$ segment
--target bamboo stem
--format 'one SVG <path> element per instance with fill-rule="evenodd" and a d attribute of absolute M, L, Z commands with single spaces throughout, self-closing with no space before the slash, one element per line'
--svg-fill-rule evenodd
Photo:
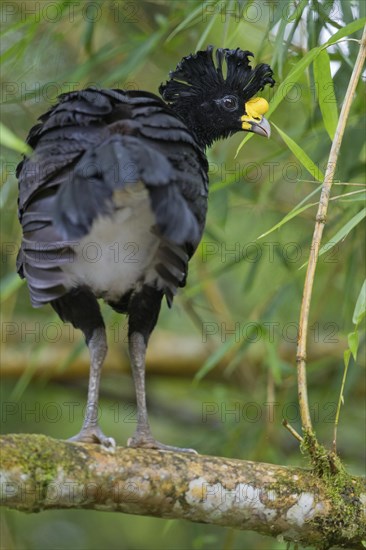
<path fill-rule="evenodd" d="M 282 424 L 295 438 L 296 439 L 301 443 L 303 442 L 303 439 L 298 433 L 291 425 L 286 419 L 283 419 Z"/>
<path fill-rule="evenodd" d="M 354 94 L 362 69 L 366 54 L 366 26 L 365 26 L 360 44 L 360 48 L 347 90 L 339 118 L 327 165 L 318 208 L 305 280 L 299 322 L 299 330 L 296 359 L 297 365 L 298 389 L 298 395 L 303 429 L 306 431 L 312 431 L 312 425 L 309 408 L 307 389 L 306 362 L 307 338 L 310 306 L 315 273 L 324 226 L 326 222 L 326 218 L 330 195 L 330 191 L 332 186 L 340 148 L 342 141 Z"/>

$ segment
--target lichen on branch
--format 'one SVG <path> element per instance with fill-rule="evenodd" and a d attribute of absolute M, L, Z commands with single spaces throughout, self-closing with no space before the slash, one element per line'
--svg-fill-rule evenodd
<path fill-rule="evenodd" d="M 366 501 L 366 488 L 361 480 L 349 477 L 349 486 L 342 505 L 342 491 L 338 491 L 335 502 L 327 484 L 312 471 L 304 469 L 215 457 L 141 449 L 118 448 L 109 450 L 97 445 L 90 445 L 59 441 L 40 435 L 17 434 L 1 436 L 1 504 L 16 510 L 31 512 L 53 509 L 81 508 L 187 520 L 207 523 L 245 530 L 253 530 L 259 533 L 320 548 L 329 548 L 331 544 L 356 549 L 366 537 L 364 508 Z"/>

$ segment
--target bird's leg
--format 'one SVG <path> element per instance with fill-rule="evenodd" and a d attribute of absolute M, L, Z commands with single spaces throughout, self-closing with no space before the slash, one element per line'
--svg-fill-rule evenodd
<path fill-rule="evenodd" d="M 143 335 L 135 331 L 129 338 L 129 350 L 131 365 L 135 388 L 137 407 L 137 428 L 133 437 L 128 441 L 128 445 L 131 446 L 139 441 L 148 441 L 152 439 L 151 429 L 149 423 L 146 402 L 145 377 L 145 365 L 146 345 Z"/>
<path fill-rule="evenodd" d="M 51 302 L 51 304 L 62 320 L 66 322 L 71 322 L 74 327 L 80 329 L 83 333 L 89 350 L 90 358 L 90 369 L 87 404 L 84 421 L 81 431 L 75 436 L 69 439 L 70 441 L 92 443 L 98 443 L 107 447 L 116 446 L 113 439 L 105 436 L 98 425 L 98 410 L 99 388 L 101 371 L 107 351 L 107 343 L 104 323 L 97 300 L 90 290 L 83 288 L 76 288 L 71 291 L 60 298 Z"/>
<path fill-rule="evenodd" d="M 182 448 L 165 445 L 155 440 L 152 435 L 149 423 L 146 403 L 145 380 L 145 367 L 146 345 L 144 336 L 138 332 L 132 332 L 129 336 L 129 349 L 131 364 L 135 387 L 137 406 L 137 427 L 133 436 L 128 441 L 128 447 L 142 447 L 170 451 L 187 452 L 196 453 L 194 449 Z"/>
<path fill-rule="evenodd" d="M 90 355 L 90 369 L 87 404 L 84 421 L 80 432 L 75 436 L 69 439 L 69 441 L 90 443 L 98 443 L 108 447 L 113 447 L 116 445 L 114 439 L 104 435 L 98 423 L 98 412 L 99 390 L 101 371 L 107 352 L 107 346 L 106 335 L 104 326 L 100 326 L 92 331 L 91 337 L 87 339 L 87 343 Z"/>

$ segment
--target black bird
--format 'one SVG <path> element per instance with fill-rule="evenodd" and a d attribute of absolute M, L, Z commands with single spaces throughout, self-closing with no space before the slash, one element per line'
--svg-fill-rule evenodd
<path fill-rule="evenodd" d="M 81 432 L 71 440 L 114 445 L 114 441 L 103 434 L 97 421 L 100 374 L 107 351 L 105 328 L 97 300 L 102 297 L 115 311 L 128 315 L 129 352 L 136 392 L 138 414 L 136 431 L 128 443 L 131 447 L 145 447 L 169 450 L 179 450 L 156 441 L 152 436 L 148 420 L 145 395 L 145 354 L 149 337 L 157 321 L 163 296 L 170 307 L 178 288 L 185 286 L 189 261 L 201 239 L 205 224 L 208 190 L 208 165 L 204 150 L 214 142 L 243 130 L 269 137 L 271 128 L 263 115 L 269 107 L 266 99 L 252 97 L 267 84 L 274 86 L 271 68 L 266 64 L 250 67 L 250 51 L 218 49 L 209 48 L 184 57 L 159 90 L 163 100 L 150 92 L 90 88 L 61 95 L 57 104 L 40 117 L 40 122 L 31 129 L 27 141 L 35 152 L 20 163 L 17 170 L 19 181 L 19 218 L 24 232 L 17 262 L 18 273 L 27 280 L 33 307 L 39 307 L 49 302 L 63 321 L 71 323 L 83 332 L 90 352 L 90 375 L 86 413 Z"/>

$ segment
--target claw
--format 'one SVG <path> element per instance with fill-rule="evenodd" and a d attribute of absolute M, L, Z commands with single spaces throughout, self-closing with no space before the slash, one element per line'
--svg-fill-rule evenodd
<path fill-rule="evenodd" d="M 147 436 L 140 436 L 136 433 L 133 437 L 129 438 L 127 442 L 127 446 L 131 448 L 145 448 L 154 449 L 171 452 L 183 452 L 187 453 L 198 454 L 196 450 L 189 448 L 182 448 L 163 444 L 156 440 L 152 437 Z"/>
<path fill-rule="evenodd" d="M 88 443 L 95 444 L 99 444 L 107 448 L 115 448 L 116 444 L 115 440 L 111 437 L 105 436 L 101 429 L 97 426 L 98 427 L 86 428 L 82 428 L 80 432 L 76 435 L 68 439 L 67 441 L 74 442 Z"/>

